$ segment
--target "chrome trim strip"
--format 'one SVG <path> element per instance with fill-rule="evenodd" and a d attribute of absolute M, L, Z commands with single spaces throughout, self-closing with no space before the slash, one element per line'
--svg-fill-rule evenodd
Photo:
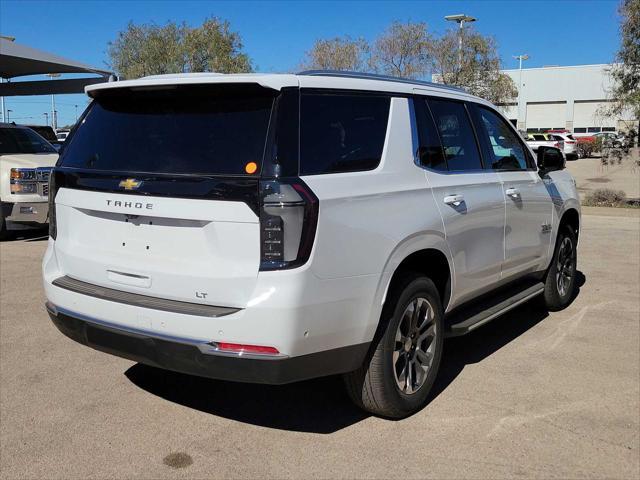
<path fill-rule="evenodd" d="M 68 276 L 64 276 L 56 279 L 51 283 L 55 286 L 77 293 L 90 296 L 104 300 L 146 308 L 182 314 L 211 317 L 220 317 L 235 313 L 242 309 L 236 308 L 207 305 L 188 302 L 164 299 L 156 297 L 128 292 L 100 286 L 78 280 Z"/>
<path fill-rule="evenodd" d="M 57 306 L 47 300 L 45 307 L 52 315 L 56 316 L 60 313 L 66 316 L 73 318 L 101 327 L 120 332 L 126 335 L 135 336 L 139 336 L 197 347 L 204 355 L 214 355 L 240 358 L 266 360 L 281 360 L 289 357 L 288 355 L 280 354 L 265 354 L 223 351 L 219 349 L 206 340 L 175 336 L 158 332 L 145 330 L 113 323 L 108 321 L 101 320 Z"/>
<path fill-rule="evenodd" d="M 113 273 L 124 276 L 129 277 L 140 279 L 149 279 L 149 277 L 147 276 L 130 273 L 118 271 L 116 270 L 107 270 L 107 272 Z"/>

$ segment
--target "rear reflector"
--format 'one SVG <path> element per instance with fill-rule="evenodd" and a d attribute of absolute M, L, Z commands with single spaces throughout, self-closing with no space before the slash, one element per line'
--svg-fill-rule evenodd
<path fill-rule="evenodd" d="M 240 354 L 245 353 L 269 355 L 278 355 L 279 351 L 275 347 L 265 346 L 250 345 L 220 342 L 212 342 L 212 345 L 220 351 L 231 352 Z"/>

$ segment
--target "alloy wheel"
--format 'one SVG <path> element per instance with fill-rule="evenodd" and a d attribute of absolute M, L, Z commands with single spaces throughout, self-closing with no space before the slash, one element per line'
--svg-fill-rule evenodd
<path fill-rule="evenodd" d="M 569 292 L 573 276 L 574 251 L 572 242 L 569 237 L 563 237 L 558 254 L 556 269 L 556 281 L 558 292 L 561 297 L 565 297 Z"/>
<path fill-rule="evenodd" d="M 419 390 L 426 381 L 428 372 L 433 362 L 436 343 L 435 339 L 438 334 L 434 309 L 427 299 L 421 297 L 413 300 L 408 304 L 400 320 L 396 333 L 392 359 L 395 381 L 400 391 L 405 394 L 410 395 Z"/>

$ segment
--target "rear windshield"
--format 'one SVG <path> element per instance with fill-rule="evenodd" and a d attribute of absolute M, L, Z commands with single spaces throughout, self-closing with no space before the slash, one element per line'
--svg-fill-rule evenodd
<path fill-rule="evenodd" d="M 272 91 L 258 87 L 233 85 L 211 87 L 205 86 L 176 88 L 159 90 L 114 90 L 95 99 L 77 130 L 66 145 L 61 162 L 61 166 L 100 170 L 178 174 L 245 175 L 245 166 L 251 162 L 261 165 L 273 101 Z"/>
<path fill-rule="evenodd" d="M 28 154 L 51 153 L 57 153 L 53 146 L 42 137 L 32 130 L 28 128 L 0 128 L 0 154 Z"/>

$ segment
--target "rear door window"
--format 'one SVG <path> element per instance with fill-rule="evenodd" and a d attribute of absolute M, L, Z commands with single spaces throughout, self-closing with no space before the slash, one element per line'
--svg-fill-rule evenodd
<path fill-rule="evenodd" d="M 464 104 L 460 102 L 437 99 L 429 99 L 428 103 L 439 132 L 449 170 L 454 171 L 477 170 L 483 169 L 480 155 L 472 126 Z"/>
<path fill-rule="evenodd" d="M 230 175 L 246 175 L 245 166 L 252 161 L 261 166 L 273 100 L 273 91 L 251 86 L 206 86 L 180 87 L 170 89 L 132 91 L 120 89 L 104 93 L 95 100 L 75 133 L 65 147 L 62 162 L 63 166 L 98 170 L 179 174 Z"/>
<path fill-rule="evenodd" d="M 390 97 L 377 95 L 364 95 L 329 93 L 303 93 L 301 97 L 300 130 L 300 175 L 308 175 L 371 170 L 379 166 L 386 136 L 390 104 Z"/>

